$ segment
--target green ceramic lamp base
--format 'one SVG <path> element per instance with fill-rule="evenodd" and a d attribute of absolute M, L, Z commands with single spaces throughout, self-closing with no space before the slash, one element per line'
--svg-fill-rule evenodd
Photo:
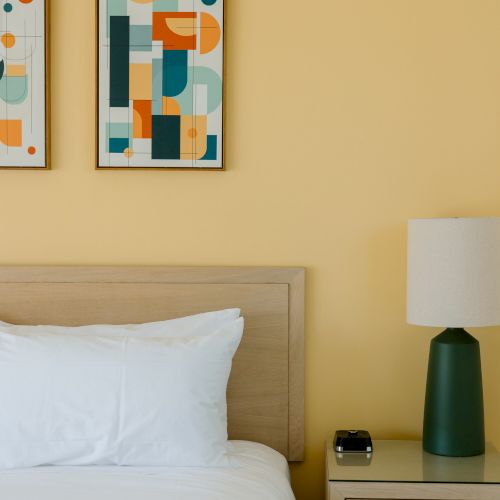
<path fill-rule="evenodd" d="M 483 395 L 480 352 L 479 342 L 462 328 L 449 328 L 432 340 L 430 352 L 425 406 L 423 440 L 424 451 L 439 455 L 464 457 L 483 454 L 485 449 Z"/>

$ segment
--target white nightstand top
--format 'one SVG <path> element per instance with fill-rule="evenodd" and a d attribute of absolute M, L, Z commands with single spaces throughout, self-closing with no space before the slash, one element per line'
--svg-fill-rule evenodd
<path fill-rule="evenodd" d="M 327 472 L 329 481 L 358 482 L 444 483 L 487 484 L 500 484 L 500 455 L 492 445 L 488 445 L 484 455 L 474 457 L 458 458 L 443 457 L 423 452 L 421 441 L 373 441 L 373 452 L 369 459 L 367 455 L 349 454 L 336 454 L 333 448 L 333 439 L 329 439 L 327 446 Z"/>

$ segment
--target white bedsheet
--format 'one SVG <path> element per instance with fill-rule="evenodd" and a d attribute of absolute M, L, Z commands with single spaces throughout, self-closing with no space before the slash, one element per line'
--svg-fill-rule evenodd
<path fill-rule="evenodd" d="M 284 457 L 275 451 L 260 444 L 240 441 L 232 441 L 232 454 L 241 463 L 240 467 L 228 469 L 157 467 L 58 467 L 54 466 L 4 471 L 0 471 L 0 500 L 295 500 L 290 485 L 288 465 Z"/>

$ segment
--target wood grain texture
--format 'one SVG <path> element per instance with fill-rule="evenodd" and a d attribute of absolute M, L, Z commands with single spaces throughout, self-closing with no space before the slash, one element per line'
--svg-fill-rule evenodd
<path fill-rule="evenodd" d="M 305 272 L 298 272 L 293 274 L 289 286 L 289 386 L 294 389 L 289 391 L 289 431 L 290 435 L 289 448 L 289 455 L 298 461 L 304 459 L 304 425 L 305 417 L 304 413 L 305 405 L 304 395 L 305 391 L 305 358 L 304 335 L 305 319 L 304 315 L 305 305 Z"/>
<path fill-rule="evenodd" d="M 291 461 L 302 461 L 304 452 L 304 270 L 292 268 L 197 268 L 143 267 L 0 267 L 0 320 L 21 324 L 57 324 L 70 326 L 101 323 L 137 323 L 162 320 L 203 312 L 239 306 L 245 318 L 245 331 L 242 343 L 235 357 L 228 389 L 228 427 L 230 438 L 261 442 L 279 451 Z"/>

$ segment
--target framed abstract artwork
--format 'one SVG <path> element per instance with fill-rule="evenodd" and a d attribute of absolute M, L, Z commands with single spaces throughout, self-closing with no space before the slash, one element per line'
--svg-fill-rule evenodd
<path fill-rule="evenodd" d="M 48 32 L 49 0 L 0 0 L 0 168 L 35 169 L 50 169 L 49 91 L 49 39 Z"/>
<path fill-rule="evenodd" d="M 137 169 L 224 170 L 223 152 L 224 0 L 97 0 L 98 40 L 97 156 L 97 169 Z"/>

